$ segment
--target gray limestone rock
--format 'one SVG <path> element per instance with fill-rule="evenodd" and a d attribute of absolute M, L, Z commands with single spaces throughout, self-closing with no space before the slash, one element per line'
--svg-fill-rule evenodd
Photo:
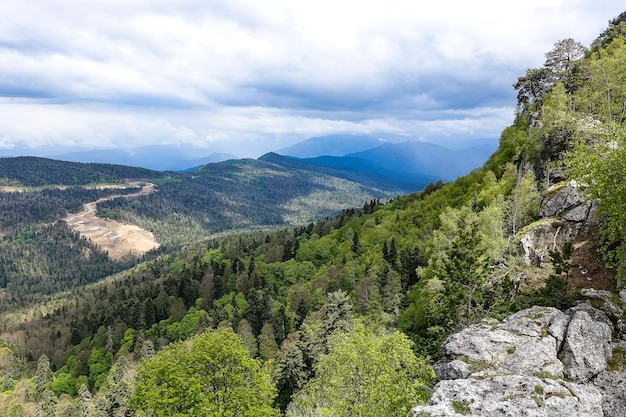
<path fill-rule="evenodd" d="M 540 208 L 539 214 L 543 217 L 550 217 L 560 215 L 560 214 L 571 210 L 577 206 L 582 205 L 587 202 L 575 181 L 570 181 L 565 186 L 558 190 L 552 198 L 543 202 Z"/>
<path fill-rule="evenodd" d="M 451 362 L 439 361 L 434 364 L 433 367 L 438 379 L 440 380 L 461 379 L 467 378 L 473 371 L 472 367 L 469 363 L 459 360 L 452 360 Z"/>
<path fill-rule="evenodd" d="M 577 206 L 568 211 L 561 215 L 562 219 L 567 221 L 580 223 L 583 222 L 587 222 L 591 218 L 596 209 L 596 205 L 594 202 L 588 201 Z"/>
<path fill-rule="evenodd" d="M 618 371 L 607 371 L 607 370 L 600 372 L 594 381 L 594 385 L 602 391 L 603 395 L 602 407 L 604 412 L 604 417 L 621 417 L 626 416 L 626 369 L 624 368 Z"/>
<path fill-rule="evenodd" d="M 509 416 L 562 417 L 626 416 L 626 370 L 606 371 L 607 362 L 615 345 L 611 345 L 611 326 L 606 314 L 588 304 L 580 304 L 563 313 L 557 309 L 548 307 L 534 307 L 515 313 L 501 322 L 491 320 L 470 326 L 448 337 L 441 347 L 444 360 L 434 365 L 439 380 L 427 405 L 416 407 L 409 413 L 409 417 L 428 416 Z M 590 298 L 609 298 L 611 294 L 599 292 L 589 292 Z M 571 381 L 564 380 L 563 375 Z"/>
<path fill-rule="evenodd" d="M 544 307 L 534 307 L 514 314 L 501 323 L 497 323 L 472 325 L 449 337 L 442 346 L 442 354 L 448 359 L 459 359 L 471 365 L 471 375 L 477 376 L 478 371 L 482 377 L 492 374 L 532 374 L 540 370 L 545 373 L 556 376 L 563 376 L 563 366 L 557 357 L 557 351 L 566 329 L 562 324 L 566 319 L 565 315 L 557 309 Z"/>
<path fill-rule="evenodd" d="M 474 416 L 499 416 L 516 417 L 520 416 L 547 417 L 602 417 L 602 396 L 599 390 L 595 387 L 549 379 L 543 379 L 531 376 L 509 375 L 480 380 L 470 379 L 462 379 L 441 381 L 435 387 L 434 393 L 426 406 L 419 406 L 412 409 L 408 416 L 413 417 L 428 415 L 433 417 L 469 415 Z"/>
<path fill-rule="evenodd" d="M 592 289 L 584 289 L 580 291 L 582 295 L 593 300 L 600 300 L 603 302 L 599 305 L 599 309 L 592 308 L 591 311 L 587 310 L 592 318 L 597 321 L 603 321 L 611 327 L 614 337 L 621 338 L 625 338 L 626 334 L 625 307 L 622 301 L 616 297 L 611 292 Z M 597 314 L 598 310 L 605 314 Z M 599 302 L 597 301 L 593 303 L 598 306 Z M 588 302 L 581 305 L 585 305 L 589 306 Z M 581 308 L 577 306 L 573 308 Z"/>
<path fill-rule="evenodd" d="M 575 312 L 582 311 L 586 312 L 590 317 L 594 321 L 602 322 L 608 325 L 612 333 L 613 329 L 613 324 L 607 316 L 603 310 L 598 309 L 587 303 L 581 303 L 573 307 L 572 307 L 565 311 L 565 314 L 569 316 L 573 316 Z M 605 292 L 603 292 L 595 292 L 601 294 Z M 604 302 L 603 306 L 606 304 Z"/>
<path fill-rule="evenodd" d="M 570 223 L 552 219 L 544 219 L 543 221 L 527 231 L 520 239 L 524 253 L 524 258 L 527 265 L 540 266 L 544 262 L 549 261 L 549 251 L 562 248 L 563 244 L 575 238 L 583 225 L 579 223 Z"/>
<path fill-rule="evenodd" d="M 611 355 L 610 340 L 611 342 L 611 329 L 605 322 L 594 321 L 586 311 L 575 311 L 568 326 L 564 342 L 559 357 L 565 368 L 564 373 L 566 377 L 578 382 L 586 381 L 593 377 L 606 368 L 607 362 Z"/>

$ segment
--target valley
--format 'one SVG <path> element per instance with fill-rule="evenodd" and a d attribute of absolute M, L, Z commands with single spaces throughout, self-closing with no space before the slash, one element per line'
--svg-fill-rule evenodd
<path fill-rule="evenodd" d="M 67 163 L 35 158 L 0 159 L 0 182 L 11 186 L 44 187 L 30 191 L 0 193 L 0 306 L 0 416 L 22 417 L 191 416 L 300 417 L 318 415 L 339 417 L 500 415 L 510 417 L 623 417 L 626 413 L 626 211 L 626 123 L 623 104 L 626 100 L 626 11 L 588 49 L 569 38 L 555 44 L 542 68 L 528 70 L 514 85 L 518 93 L 515 119 L 501 133 L 498 147 L 478 169 L 459 163 L 453 179 L 442 181 L 442 172 L 417 178 L 411 164 L 423 157 L 437 167 L 447 158 L 424 157 L 412 143 L 384 146 L 338 158 L 300 159 L 269 153 L 260 158 L 209 163 L 187 172 L 162 172 L 104 164 Z M 127 188 L 94 189 L 91 185 L 106 182 Z M 471 159 L 467 148 L 455 160 Z"/>

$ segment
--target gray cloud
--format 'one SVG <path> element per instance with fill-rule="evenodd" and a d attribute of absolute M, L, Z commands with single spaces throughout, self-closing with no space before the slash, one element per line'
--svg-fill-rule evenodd
<path fill-rule="evenodd" d="M 529 67 L 541 65 L 545 54 L 557 40 L 570 36 L 588 45 L 622 9 L 612 0 L 530 0 L 514 10 L 506 2 L 491 0 L 476 1 L 442 0 L 425 5 L 412 1 L 337 0 L 299 1 L 280 0 L 186 1 L 177 0 L 84 2 L 78 0 L 36 1 L 4 0 L 0 6 L 0 113 L 11 117 L 0 117 L 0 147 L 117 147 L 158 143 L 184 142 L 214 150 L 258 154 L 310 136 L 334 133 L 390 133 L 435 140 L 439 137 L 495 137 L 512 119 L 515 95 L 510 85 Z"/>

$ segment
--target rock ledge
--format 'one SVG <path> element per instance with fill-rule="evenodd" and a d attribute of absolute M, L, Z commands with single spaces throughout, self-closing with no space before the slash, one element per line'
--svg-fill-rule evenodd
<path fill-rule="evenodd" d="M 588 305 L 579 305 L 565 312 L 549 307 L 534 307 L 515 313 L 501 322 L 491 320 L 470 326 L 448 337 L 442 347 L 443 360 L 434 365 L 439 381 L 427 405 L 415 407 L 408 417 L 429 416 L 490 416 L 581 417 L 626 416 L 626 369 L 615 371 L 606 370 L 615 345 L 610 342 L 614 328 L 604 313 Z"/>

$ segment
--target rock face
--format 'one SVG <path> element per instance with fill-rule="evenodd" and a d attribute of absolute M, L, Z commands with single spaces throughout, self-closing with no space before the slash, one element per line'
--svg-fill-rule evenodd
<path fill-rule="evenodd" d="M 512 376 L 498 376 L 486 379 L 462 379 L 441 381 L 437 386 L 428 406 L 415 408 L 410 416 L 428 415 L 433 416 L 458 416 L 462 415 L 483 416 L 549 416 L 553 417 L 594 416 L 603 416 L 601 404 L 602 395 L 598 389 L 594 387 L 529 376 L 510 375 Z"/>
<path fill-rule="evenodd" d="M 578 185 L 575 181 L 571 181 L 559 189 L 553 197 L 545 200 L 541 205 L 539 213 L 541 217 L 550 217 L 559 216 L 573 222 L 582 222 L 587 220 L 596 206 L 586 199 Z"/>
<path fill-rule="evenodd" d="M 525 233 L 520 239 L 524 253 L 524 259 L 527 265 L 540 266 L 544 262 L 549 261 L 549 253 L 551 250 L 560 249 L 564 243 L 573 240 L 579 233 L 582 224 L 561 221 L 547 218 Z"/>
<path fill-rule="evenodd" d="M 442 346 L 443 360 L 434 365 L 439 381 L 427 405 L 416 407 L 409 413 L 409 417 L 426 416 L 510 416 L 565 417 L 626 416 L 626 370 L 607 372 L 607 362 L 612 354 L 612 326 L 603 312 L 587 304 L 570 309 L 564 313 L 555 308 L 535 307 L 516 313 L 501 322 L 493 320 L 471 326 L 449 337 Z"/>
<path fill-rule="evenodd" d="M 597 224 L 597 220 L 594 214 L 598 203 L 586 199 L 583 192 L 575 181 L 570 181 L 557 190 L 551 198 L 547 198 L 540 204 L 539 215 L 544 219 L 526 232 L 520 238 L 524 252 L 524 258 L 527 265 L 541 266 L 542 262 L 548 261 L 550 250 L 560 249 L 564 242 L 570 241 L 576 237 L 585 225 Z"/>

